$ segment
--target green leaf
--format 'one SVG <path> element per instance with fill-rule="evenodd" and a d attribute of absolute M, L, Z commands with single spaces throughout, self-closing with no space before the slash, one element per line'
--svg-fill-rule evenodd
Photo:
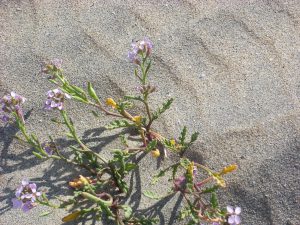
<path fill-rule="evenodd" d="M 217 196 L 215 192 L 212 192 L 211 194 L 211 198 L 210 201 L 211 205 L 215 210 L 218 206 L 218 201 Z"/>
<path fill-rule="evenodd" d="M 32 152 L 37 158 L 42 159 L 43 159 L 43 156 L 37 152 L 34 151 Z"/>
<path fill-rule="evenodd" d="M 199 135 L 199 132 L 194 132 L 196 133 L 193 133 L 191 137 L 190 144 L 191 144 L 196 141 Z"/>
<path fill-rule="evenodd" d="M 180 212 L 179 217 L 180 220 L 186 219 L 185 218 L 190 216 L 191 215 L 191 211 L 189 207 L 187 207 L 183 208 Z"/>
<path fill-rule="evenodd" d="M 151 182 L 151 184 L 154 184 L 152 185 L 156 184 L 159 179 L 160 178 L 164 176 L 165 176 L 166 170 L 161 170 L 158 174 L 154 176 Z"/>
<path fill-rule="evenodd" d="M 72 95 L 72 98 L 78 101 L 83 103 L 87 103 L 88 101 L 87 100 L 83 98 L 78 96 Z"/>
<path fill-rule="evenodd" d="M 128 100 L 132 100 L 143 101 L 143 99 L 139 96 L 130 96 L 126 95 L 128 96 L 124 96 L 124 99 Z"/>
<path fill-rule="evenodd" d="M 95 117 L 99 117 L 99 114 L 97 113 L 93 110 L 91 111 L 92 113 Z"/>
<path fill-rule="evenodd" d="M 145 69 L 145 73 L 146 75 L 151 67 L 152 63 L 152 61 L 150 61 L 147 66 L 146 71 Z"/>
<path fill-rule="evenodd" d="M 85 95 L 85 93 L 83 89 L 79 88 L 79 87 L 74 85 L 70 85 L 70 86 L 74 91 L 83 95 Z"/>
<path fill-rule="evenodd" d="M 64 124 L 64 122 L 60 121 L 56 118 L 51 118 L 50 120 L 55 123 L 60 124 Z"/>
<path fill-rule="evenodd" d="M 126 120 L 115 120 L 113 121 L 109 124 L 110 125 L 105 126 L 105 128 L 110 130 L 118 128 L 129 127 L 134 125 L 130 123 Z"/>
<path fill-rule="evenodd" d="M 187 168 L 190 164 L 191 162 L 186 158 L 181 158 L 180 161 L 180 165 L 186 169 L 187 169 Z"/>
<path fill-rule="evenodd" d="M 47 211 L 42 213 L 38 216 L 42 217 L 47 216 L 51 213 L 53 212 Z"/>
<path fill-rule="evenodd" d="M 157 111 L 152 114 L 152 119 L 154 120 L 156 119 L 163 113 L 168 109 L 169 109 L 171 105 L 174 100 L 173 98 L 169 99 L 168 99 L 166 103 L 163 103 L 163 106 L 157 110 Z"/>
<path fill-rule="evenodd" d="M 137 166 L 137 164 L 131 163 L 126 163 L 125 168 L 126 171 L 128 172 L 136 168 Z"/>
<path fill-rule="evenodd" d="M 121 142 L 124 146 L 128 147 L 129 146 L 127 142 L 127 140 L 124 134 L 121 134 L 120 136 Z"/>
<path fill-rule="evenodd" d="M 173 170 L 172 171 L 172 179 L 174 180 L 177 172 L 178 170 L 178 168 L 180 164 L 176 164 L 172 166 Z"/>
<path fill-rule="evenodd" d="M 39 144 L 39 141 L 36 135 L 35 134 L 31 134 L 31 139 L 37 144 Z"/>
<path fill-rule="evenodd" d="M 154 140 L 149 143 L 148 144 L 145 151 L 148 152 L 149 152 L 154 149 L 156 148 L 157 144 L 157 140 Z"/>
<path fill-rule="evenodd" d="M 131 207 L 128 205 L 122 205 L 121 207 L 123 208 L 125 217 L 127 219 L 131 217 L 133 211 Z"/>
<path fill-rule="evenodd" d="M 155 193 L 151 191 L 144 191 L 143 194 L 147 197 L 149 198 L 158 200 L 162 198 L 163 197 L 159 196 Z"/>
<path fill-rule="evenodd" d="M 96 101 L 99 102 L 100 101 L 99 98 L 96 93 L 93 87 L 92 86 L 91 82 L 88 82 L 88 92 L 91 97 Z"/>
<path fill-rule="evenodd" d="M 211 193 L 216 191 L 220 186 L 218 185 L 214 185 L 213 187 L 209 187 L 201 191 L 201 193 Z"/>
<path fill-rule="evenodd" d="M 73 134 L 69 133 L 66 133 L 66 136 L 73 139 L 74 138 Z"/>
<path fill-rule="evenodd" d="M 179 138 L 180 144 L 183 145 L 184 145 L 186 137 L 187 131 L 187 129 L 185 125 L 184 127 Z"/>
<path fill-rule="evenodd" d="M 119 103 L 118 101 L 117 108 L 117 109 L 120 113 L 127 109 L 129 109 L 133 107 L 133 103 L 129 101 L 120 101 Z"/>

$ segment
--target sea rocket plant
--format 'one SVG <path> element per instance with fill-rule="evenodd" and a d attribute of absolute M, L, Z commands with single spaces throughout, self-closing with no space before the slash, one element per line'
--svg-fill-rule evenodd
<path fill-rule="evenodd" d="M 150 85 L 148 79 L 150 69 L 152 64 L 151 55 L 153 48 L 153 44 L 148 38 L 132 43 L 132 48 L 128 55 L 129 60 L 136 65 L 134 74 L 140 83 L 138 90 L 138 94 L 125 96 L 117 101 L 107 95 L 105 103 L 98 96 L 91 83 L 88 82 L 87 90 L 71 84 L 63 74 L 62 65 L 62 60 L 56 59 L 51 61 L 43 68 L 42 72 L 50 75 L 49 81 L 58 87 L 48 92 L 44 108 L 50 110 L 59 110 L 62 119 L 52 119 L 52 122 L 66 126 L 68 132 L 67 137 L 73 140 L 73 144 L 63 149 L 57 147 L 56 141 L 50 136 L 47 142 L 41 142 L 37 136 L 27 131 L 20 105 L 25 102 L 25 98 L 13 92 L 9 95 L 4 96 L 1 100 L 3 116 L 0 118 L 4 121 L 11 120 L 10 115 L 14 116 L 23 137 L 18 138 L 32 147 L 34 155 L 40 159 L 62 160 L 67 164 L 76 167 L 77 176 L 70 178 L 67 183 L 73 190 L 73 196 L 64 198 L 59 205 L 55 205 L 47 198 L 46 193 L 37 192 L 36 183 L 31 183 L 27 180 L 23 180 L 21 185 L 16 192 L 16 197 L 12 200 L 14 208 L 20 208 L 26 212 L 38 204 L 45 205 L 54 208 L 69 208 L 76 207 L 76 210 L 62 218 L 62 222 L 68 222 L 85 217 L 92 214 L 96 219 L 111 220 L 118 225 L 153 225 L 159 223 L 158 219 L 138 209 L 134 210 L 124 202 L 130 202 L 131 190 L 128 182 L 130 174 L 134 177 L 132 172 L 139 169 L 136 160 L 137 156 L 149 154 L 154 159 L 163 159 L 167 161 L 170 154 L 179 160 L 172 165 L 160 170 L 152 179 L 151 185 L 155 185 L 161 177 L 171 174 L 170 191 L 162 196 L 147 190 L 143 192 L 144 196 L 158 200 L 181 195 L 184 201 L 178 220 L 185 220 L 189 225 L 206 223 L 212 225 L 238 225 L 241 221 L 239 215 L 241 211 L 239 207 L 235 209 L 227 206 L 227 212 L 219 205 L 217 197 L 217 189 L 227 186 L 223 176 L 237 170 L 237 165 L 233 164 L 223 168 L 219 171 L 213 171 L 207 167 L 184 157 L 185 153 L 197 139 L 198 132 L 193 133 L 187 140 L 187 127 L 183 128 L 178 138 L 166 138 L 154 129 L 153 125 L 165 111 L 169 109 L 174 100 L 170 98 L 156 110 L 152 109 L 148 99 L 157 91 L 155 87 Z M 136 147 L 130 147 L 126 135 L 120 135 L 121 140 L 124 147 L 112 151 L 112 156 L 108 159 L 98 152 L 90 148 L 78 134 L 74 121 L 68 115 L 65 102 L 71 99 L 94 109 L 92 113 L 99 119 L 98 113 L 102 113 L 115 119 L 106 126 L 107 130 L 127 128 L 134 129 L 140 137 L 141 143 Z M 144 107 L 144 111 L 131 110 L 138 103 Z M 83 172 L 88 175 L 83 176 Z"/>

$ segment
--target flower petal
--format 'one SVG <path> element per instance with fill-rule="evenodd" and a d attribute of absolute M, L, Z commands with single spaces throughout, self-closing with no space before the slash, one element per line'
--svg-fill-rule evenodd
<path fill-rule="evenodd" d="M 231 224 L 235 224 L 235 217 L 236 216 L 232 215 L 228 217 L 228 223 Z"/>
<path fill-rule="evenodd" d="M 35 183 L 31 183 L 30 185 L 29 183 L 29 187 L 31 190 L 33 194 L 34 192 L 35 194 L 36 190 L 37 187 Z"/>
<path fill-rule="evenodd" d="M 234 212 L 234 210 L 232 206 L 227 206 L 227 211 L 229 214 L 233 214 Z"/>
<path fill-rule="evenodd" d="M 241 213 L 241 207 L 236 207 L 235 210 L 235 214 L 238 215 Z"/>
<path fill-rule="evenodd" d="M 29 179 L 28 178 L 24 178 L 22 181 L 22 186 L 24 187 L 28 185 L 29 183 Z"/>
<path fill-rule="evenodd" d="M 23 186 L 19 186 L 21 187 L 18 187 L 15 193 L 15 194 L 17 198 L 20 197 L 20 196 L 22 192 L 24 187 Z"/>
<path fill-rule="evenodd" d="M 241 223 L 241 219 L 239 215 L 238 217 L 236 214 L 235 218 L 235 222 L 236 224 L 240 224 Z"/>
<path fill-rule="evenodd" d="M 16 198 L 14 198 L 12 199 L 13 207 L 14 208 L 21 208 L 22 206 L 22 201 Z"/>
<path fill-rule="evenodd" d="M 32 201 L 27 201 L 24 205 L 23 203 L 22 210 L 25 212 L 27 212 L 34 207 L 31 202 Z"/>

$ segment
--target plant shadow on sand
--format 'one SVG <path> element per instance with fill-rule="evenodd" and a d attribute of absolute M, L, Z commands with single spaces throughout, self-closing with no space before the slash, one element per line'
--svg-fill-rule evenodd
<path fill-rule="evenodd" d="M 43 176 L 39 177 L 31 178 L 31 181 L 35 182 L 42 190 L 46 191 L 46 195 L 51 199 L 51 196 L 62 196 L 71 194 L 71 189 L 68 187 L 67 182 L 74 178 L 77 178 L 79 174 L 85 175 L 82 169 L 71 165 L 66 167 L 66 164 L 62 161 L 56 160 L 52 160 L 44 171 Z M 10 124 L 0 129 L 0 134 L 5 137 L 3 140 L 3 147 L 1 150 L 1 169 L 2 174 L 7 174 L 16 171 L 20 171 L 34 167 L 43 163 L 44 161 L 34 160 L 36 159 L 31 153 L 33 149 L 25 145 L 19 146 L 26 149 L 26 150 L 19 154 L 12 154 L 8 152 L 10 146 L 13 142 L 15 138 L 13 137 L 20 131 L 15 124 Z M 129 201 L 129 203 L 136 215 L 154 217 L 158 217 L 161 225 L 166 223 L 166 217 L 163 215 L 162 210 L 169 201 L 174 198 L 175 194 L 169 196 L 156 202 L 156 203 L 149 207 L 144 209 L 139 209 L 142 196 L 141 188 L 141 183 L 142 181 L 139 169 L 134 170 L 129 179 L 129 194 L 122 201 Z M 100 153 L 104 147 L 116 139 L 122 134 L 130 134 L 129 138 L 134 141 L 137 141 L 134 136 L 135 134 L 132 129 L 124 129 L 114 135 L 101 137 L 102 133 L 107 129 L 101 127 L 100 128 L 92 129 L 85 131 L 82 136 L 82 141 L 88 145 L 93 143 L 91 149 Z M 0 202 L 5 202 L 5 206 L 0 209 L 0 216 L 12 208 L 11 199 L 15 197 L 15 189 L 5 187 L 0 197 Z M 75 141 L 60 138 L 55 140 L 56 144 L 62 149 L 62 153 L 69 154 L 64 151 L 71 145 L 76 145 Z M 168 222 L 169 225 L 173 224 L 176 219 L 177 212 L 183 198 L 179 196 L 176 200 Z M 79 220 L 70 222 L 65 224 L 96 224 L 96 218 L 91 214 Z M 148 154 L 142 153 L 132 159 L 133 162 L 138 163 Z M 102 224 L 114 224 L 109 222 L 104 215 L 102 218 Z M 30 116 L 31 112 L 30 110 L 25 116 L 25 120 Z M 160 168 L 161 160 L 157 160 L 157 168 Z M 70 211 L 74 210 L 79 208 L 74 207 Z M 8 163 L 8 159 L 12 163 Z"/>

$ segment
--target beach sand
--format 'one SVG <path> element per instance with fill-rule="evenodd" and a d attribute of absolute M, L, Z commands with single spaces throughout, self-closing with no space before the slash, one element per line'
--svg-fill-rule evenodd
<path fill-rule="evenodd" d="M 200 131 L 199 139 L 186 156 L 218 170 L 229 164 L 238 163 L 239 171 L 227 176 L 228 186 L 222 193 L 219 201 L 222 206 L 230 205 L 242 207 L 242 225 L 300 225 L 300 101 L 300 1 L 294 0 L 258 1 L 226 0 L 212 1 L 182 0 L 129 1 L 115 0 L 110 1 L 90 0 L 0 0 L 1 27 L 0 96 L 11 90 L 26 97 L 25 111 L 29 130 L 36 133 L 44 141 L 49 133 L 57 138 L 64 134 L 65 128 L 50 123 L 49 119 L 58 116 L 57 112 L 43 111 L 43 103 L 46 97 L 46 92 L 54 86 L 47 81 L 46 76 L 39 73 L 41 61 L 58 57 L 64 60 L 63 66 L 66 76 L 75 84 L 86 88 L 86 81 L 91 81 L 102 100 L 108 97 L 120 98 L 123 94 L 134 94 L 137 83 L 132 72 L 135 67 L 126 59 L 132 38 L 136 40 L 147 36 L 154 42 L 153 68 L 150 74 L 150 82 L 157 87 L 157 92 L 152 95 L 153 108 L 171 97 L 175 98 L 172 108 L 153 125 L 168 137 L 177 137 L 185 124 L 190 132 Z M 66 181 L 73 178 L 72 169 L 59 162 L 40 162 L 31 155 L 30 149 L 12 138 L 18 132 L 16 127 L 0 124 L 0 224 L 42 225 L 62 224 L 61 219 L 67 212 L 56 210 L 48 217 L 38 217 L 48 208 L 38 207 L 26 215 L 12 208 L 11 199 L 22 178 L 27 176 L 41 187 L 48 188 L 48 194 L 63 194 L 66 190 Z M 67 107 L 86 143 L 96 146 L 96 150 L 106 149 L 106 155 L 111 154 L 107 150 L 118 147 L 120 143 L 114 140 L 120 131 L 109 132 L 102 129 L 112 118 L 102 116 L 96 119 L 83 104 L 71 102 Z M 138 182 L 136 188 L 142 180 L 143 189 L 165 190 L 167 186 L 163 182 L 153 187 L 149 183 L 149 177 L 157 167 L 157 161 L 147 155 L 135 176 Z M 175 219 L 177 214 L 173 209 L 180 206 L 174 198 L 169 204 L 162 203 L 161 224 L 181 224 Z M 137 189 L 131 203 L 136 208 L 148 208 L 154 201 L 147 200 Z M 171 158 L 161 163 L 162 167 L 173 162 Z M 91 220 L 77 224 L 93 224 Z M 69 141 L 61 141 L 67 145 Z"/>

